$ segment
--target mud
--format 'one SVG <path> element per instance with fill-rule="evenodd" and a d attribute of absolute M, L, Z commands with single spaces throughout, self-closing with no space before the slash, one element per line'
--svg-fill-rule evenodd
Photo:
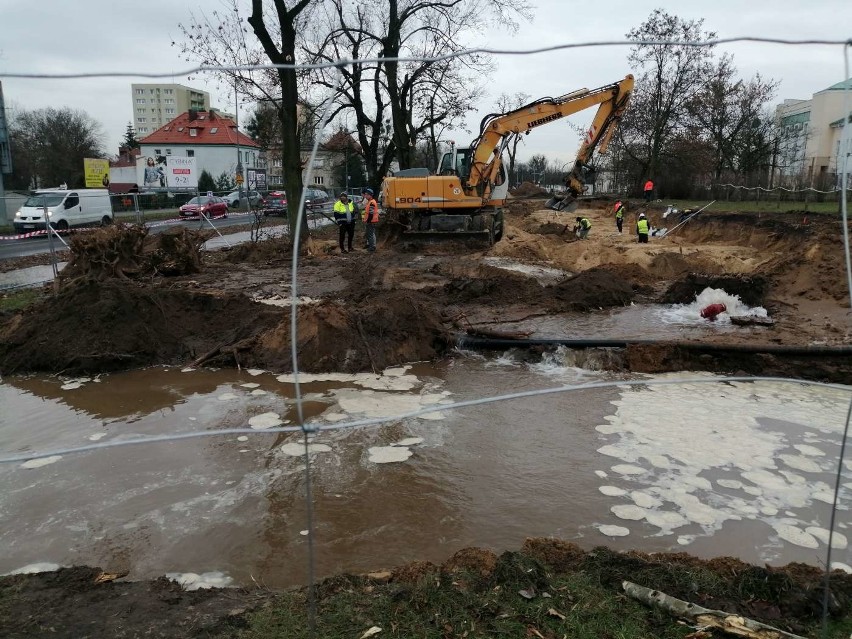
<path fill-rule="evenodd" d="M 639 246 L 632 234 L 615 232 L 607 201 L 589 202 L 582 213 L 592 220 L 592 235 L 584 242 L 552 231 L 566 217 L 543 208 L 543 199 L 510 200 L 504 240 L 489 249 L 458 242 L 413 245 L 406 241 L 394 241 L 380 228 L 380 252 L 339 255 L 333 228 L 313 231 L 307 256 L 300 258 L 299 294 L 319 302 L 300 306 L 297 342 L 305 371 L 367 371 L 415 360 L 439 357 L 453 347 L 452 333 L 468 328 L 471 316 L 526 316 L 615 308 L 636 303 L 688 303 L 707 285 L 739 295 L 746 304 L 766 304 L 777 324 L 759 339 L 768 345 L 847 344 L 851 338 L 840 226 L 831 216 L 814 217 L 805 226 L 797 216 L 702 213 L 670 236 Z M 87 235 L 86 247 L 77 246 L 69 284 L 37 305 L 3 318 L 0 328 L 0 372 L 53 371 L 96 373 L 157 363 L 253 366 L 290 371 L 289 308 L 258 303 L 259 298 L 289 299 L 291 250 L 281 239 L 201 255 L 200 272 L 162 278 L 164 269 L 148 262 L 144 269 L 102 269 L 91 258 L 93 248 L 116 245 L 118 228 Z M 656 371 L 677 367 L 756 372 L 767 368 L 812 377 L 807 359 L 777 366 L 778 355 L 750 359 L 744 354 L 697 353 L 666 346 L 653 356 L 640 349 L 628 358 L 635 370 Z M 482 263 L 486 255 L 565 271 L 570 277 L 544 287 L 535 278 Z M 707 342 L 756 344 L 753 332 L 708 336 Z M 674 222 L 662 218 L 663 209 L 646 209 L 655 227 Z M 822 376 L 835 360 L 822 358 L 815 370 Z M 144 256 L 163 255 L 163 244 L 143 251 Z M 194 246 L 192 238 L 175 238 L 172 246 Z M 633 213 L 630 207 L 625 229 L 631 228 Z M 191 271 L 194 257 L 184 267 Z"/>
<path fill-rule="evenodd" d="M 324 618 L 336 597 L 352 598 L 354 592 L 364 592 L 364 600 L 387 596 L 394 602 L 391 619 L 373 621 L 384 625 L 415 611 L 419 603 L 426 603 L 431 616 L 438 605 L 421 601 L 428 591 L 419 589 L 426 582 L 445 613 L 456 605 L 454 599 L 459 598 L 478 612 L 466 611 L 465 616 L 475 614 L 478 625 L 487 632 L 488 619 L 507 608 L 492 612 L 494 592 L 509 592 L 516 603 L 524 600 L 514 594 L 523 589 L 531 598 L 547 592 L 549 605 L 568 609 L 580 591 L 566 592 L 561 580 L 569 575 L 583 575 L 602 586 L 608 597 L 619 597 L 622 581 L 629 580 L 701 606 L 739 614 L 789 632 L 810 634 L 819 622 L 822 611 L 824 572 L 799 563 L 777 568 L 753 566 L 727 556 L 704 561 L 683 553 L 617 553 L 601 547 L 588 552 L 571 543 L 555 539 L 529 538 L 519 552 L 505 552 L 499 556 L 487 549 L 463 548 L 439 566 L 425 561 L 365 575 L 343 575 L 324 580 L 316 586 L 320 627 L 333 620 Z M 23 638 L 36 637 L 232 637 L 253 628 L 253 612 L 283 607 L 289 615 L 299 609 L 304 614 L 307 594 L 303 591 L 276 593 L 265 589 L 208 589 L 189 592 L 166 578 L 145 582 L 114 580 L 98 568 L 78 567 L 43 573 L 0 577 L 0 618 L 7 637 Z M 852 576 L 835 570 L 830 578 L 829 616 L 836 619 L 847 618 L 852 607 Z M 353 636 L 350 621 L 348 634 L 328 633 L 322 636 Z M 673 619 L 659 620 L 655 623 L 676 624 Z M 287 622 L 282 617 L 280 631 L 284 632 Z"/>

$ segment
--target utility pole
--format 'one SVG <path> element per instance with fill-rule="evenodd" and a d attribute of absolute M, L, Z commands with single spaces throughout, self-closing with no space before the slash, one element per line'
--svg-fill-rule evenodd
<path fill-rule="evenodd" d="M 241 152 L 239 142 L 239 108 L 237 86 L 237 81 L 235 77 L 234 81 L 235 93 L 235 123 L 236 125 L 235 134 L 237 150 L 236 180 L 238 193 L 238 209 L 243 197 L 243 166 L 241 160 Z"/>
<path fill-rule="evenodd" d="M 12 174 L 12 162 L 10 148 L 10 142 L 6 123 L 5 110 L 2 88 L 2 82 L 0 82 L 0 222 L 6 224 L 6 203 L 3 176 L 4 173 Z"/>

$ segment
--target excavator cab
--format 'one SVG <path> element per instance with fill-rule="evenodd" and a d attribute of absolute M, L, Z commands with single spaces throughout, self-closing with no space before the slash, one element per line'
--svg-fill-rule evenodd
<path fill-rule="evenodd" d="M 447 176 L 452 175 L 457 176 L 464 182 L 469 176 L 469 170 L 471 149 L 456 149 L 454 146 L 451 151 L 444 154 L 439 167 L 438 175 Z"/>

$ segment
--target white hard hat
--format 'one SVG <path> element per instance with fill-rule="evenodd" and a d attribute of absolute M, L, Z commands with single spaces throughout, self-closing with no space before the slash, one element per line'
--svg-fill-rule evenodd
<path fill-rule="evenodd" d="M 644 218 L 645 216 L 645 214 L 644 213 L 640 213 L 639 216 L 640 218 Z"/>

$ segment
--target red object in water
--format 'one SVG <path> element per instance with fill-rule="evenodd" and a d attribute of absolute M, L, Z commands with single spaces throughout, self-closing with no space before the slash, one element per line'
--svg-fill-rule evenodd
<path fill-rule="evenodd" d="M 727 310 L 725 305 L 721 303 L 715 303 L 707 306 L 700 311 L 700 316 L 710 321 L 715 321 L 716 317 L 721 313 Z"/>

